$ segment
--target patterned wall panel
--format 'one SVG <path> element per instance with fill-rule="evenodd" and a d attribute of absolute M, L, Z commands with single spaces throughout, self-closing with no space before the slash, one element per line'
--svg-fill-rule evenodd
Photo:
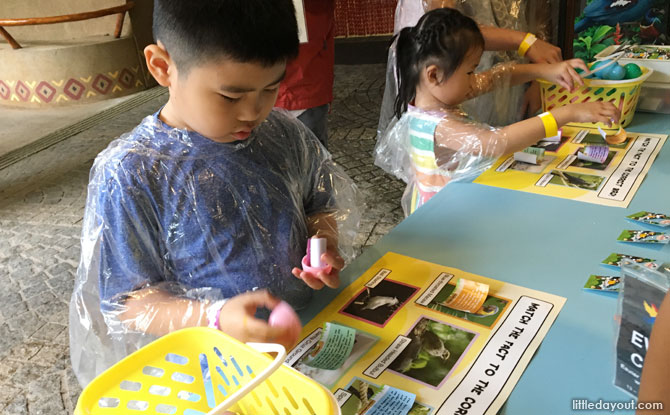
<path fill-rule="evenodd" d="M 335 17 L 335 37 L 354 37 L 384 35 L 392 34 L 394 25 L 394 16 L 396 4 L 396 0 L 336 0 Z"/>
<path fill-rule="evenodd" d="M 67 105 L 67 103 L 80 103 L 122 96 L 145 89 L 139 65 L 131 68 L 120 68 L 114 71 L 102 73 L 97 73 L 81 77 L 73 77 L 55 80 L 45 79 L 41 80 L 29 79 L 0 79 L 0 104 L 10 106 L 20 106 Z"/>

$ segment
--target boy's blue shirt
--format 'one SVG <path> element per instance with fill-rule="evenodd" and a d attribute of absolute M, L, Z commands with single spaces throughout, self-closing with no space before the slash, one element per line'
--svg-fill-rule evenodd
<path fill-rule="evenodd" d="M 144 286 L 170 282 L 186 289 L 208 287 L 221 290 L 219 297 L 226 298 L 257 288 L 266 288 L 298 308 L 304 307 L 311 297 L 311 289 L 291 274 L 292 267 L 299 266 L 305 251 L 308 234 L 306 220 L 312 214 L 333 211 L 336 207 L 330 177 L 333 164 L 328 154 L 307 129 L 284 114 L 273 112 L 246 140 L 238 143 L 216 143 L 196 133 L 173 129 L 160 121 L 157 113 L 146 118 L 132 133 L 116 141 L 97 158 L 88 192 L 94 191 L 93 206 L 102 235 L 100 239 L 99 285 L 102 308 L 112 307 L 125 294 Z"/>

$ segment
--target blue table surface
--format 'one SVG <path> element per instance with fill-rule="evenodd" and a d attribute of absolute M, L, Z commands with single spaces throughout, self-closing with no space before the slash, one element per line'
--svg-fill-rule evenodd
<path fill-rule="evenodd" d="M 501 413 L 518 414 L 564 414 L 572 412 L 572 399 L 630 401 L 631 397 L 613 386 L 614 370 L 616 294 L 588 292 L 582 288 L 590 274 L 617 275 L 619 271 L 600 266 L 600 262 L 611 253 L 620 252 L 670 262 L 670 246 L 651 247 L 618 243 L 616 239 L 622 230 L 642 228 L 624 217 L 642 210 L 670 213 L 670 145 L 665 144 L 628 208 L 609 207 L 469 183 L 455 183 L 448 186 L 414 214 L 401 223 L 376 244 L 366 250 L 342 272 L 342 284 L 339 290 L 323 290 L 317 293 L 309 308 L 300 313 L 304 321 L 310 320 L 347 285 L 357 278 L 387 252 L 391 251 L 503 281 L 565 297 L 567 302 L 519 381 Z M 670 133 L 670 116 L 638 113 L 627 131 L 664 134 Z M 617 410 L 617 414 L 633 412 Z"/>

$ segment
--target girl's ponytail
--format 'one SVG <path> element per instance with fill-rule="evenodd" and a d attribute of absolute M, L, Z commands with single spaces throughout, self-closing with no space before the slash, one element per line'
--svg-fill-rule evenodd
<path fill-rule="evenodd" d="M 398 85 L 398 93 L 395 100 L 394 107 L 394 114 L 398 119 L 406 111 L 410 102 L 414 99 L 419 75 L 417 62 L 418 46 L 415 35 L 416 31 L 415 27 L 405 27 L 396 35 L 396 77 Z"/>
<path fill-rule="evenodd" d="M 442 72 L 443 78 L 448 78 L 463 61 L 468 53 L 475 48 L 484 49 L 484 39 L 479 28 L 475 22 L 454 9 L 448 8 L 438 8 L 423 15 L 416 26 L 403 28 L 396 37 L 396 77 L 398 85 L 398 93 L 394 105 L 394 114 L 399 119 L 407 109 L 409 104 L 415 97 L 420 78 L 421 72 L 427 64 L 436 64 Z"/>

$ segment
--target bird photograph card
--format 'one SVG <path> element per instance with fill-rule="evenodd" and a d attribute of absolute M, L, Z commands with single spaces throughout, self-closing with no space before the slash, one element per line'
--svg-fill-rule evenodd
<path fill-rule="evenodd" d="M 586 147 L 582 147 L 574 153 L 575 157 L 572 163 L 570 164 L 572 167 L 588 169 L 599 170 L 601 171 L 606 170 L 617 153 L 614 151 L 610 151 L 603 162 L 601 163 L 597 161 L 579 157 L 579 153 L 584 154 Z"/>
<path fill-rule="evenodd" d="M 552 170 L 551 175 L 553 176 L 549 182 L 550 184 L 555 185 L 570 187 L 593 191 L 598 190 L 601 184 L 605 178 L 601 176 L 592 175 L 556 170 Z"/>
<path fill-rule="evenodd" d="M 358 377 L 354 377 L 346 387 L 338 389 L 333 393 L 340 405 L 341 415 L 353 415 L 368 414 L 378 405 L 382 403 L 378 398 L 383 390 L 384 385 L 379 385 L 362 379 Z M 415 399 L 406 415 L 431 415 L 434 408 L 418 402 Z M 385 410 L 382 414 L 396 413 L 396 411 Z M 399 405 L 395 405 L 394 409 Z"/>
<path fill-rule="evenodd" d="M 421 317 L 410 329 L 406 335 L 411 341 L 407 347 L 396 358 L 389 366 L 389 370 L 413 379 L 434 388 L 439 388 L 463 357 L 464 353 L 470 348 L 478 333 L 466 329 L 461 327 L 425 317 Z"/>
<path fill-rule="evenodd" d="M 511 300 L 493 295 L 489 293 L 481 308 L 477 311 L 473 313 L 469 313 L 464 311 L 456 310 L 447 306 L 446 302 L 449 297 L 455 288 L 455 284 L 445 284 L 430 301 L 425 304 L 418 304 L 439 312 L 488 327 L 493 326 L 504 312 Z"/>
<path fill-rule="evenodd" d="M 420 288 L 388 279 L 384 279 L 373 287 L 366 286 L 339 312 L 383 328 L 386 324 L 400 308 L 406 304 L 410 299 Z"/>

